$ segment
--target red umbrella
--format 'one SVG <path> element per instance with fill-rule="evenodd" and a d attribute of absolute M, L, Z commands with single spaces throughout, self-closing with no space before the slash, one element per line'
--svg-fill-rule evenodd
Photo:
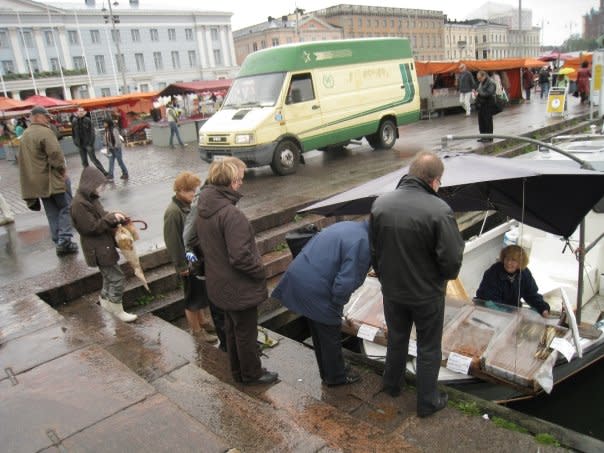
<path fill-rule="evenodd" d="M 25 102 L 31 103 L 33 105 L 39 105 L 46 108 L 52 108 L 72 106 L 76 107 L 70 102 L 50 97 L 42 96 L 38 95 L 34 95 L 27 98 Z"/>
<path fill-rule="evenodd" d="M 556 50 L 550 52 L 540 56 L 536 59 L 546 62 L 548 62 L 560 60 L 567 60 L 573 58 L 574 58 L 571 54 L 562 53 Z"/>
<path fill-rule="evenodd" d="M 0 97 L 0 111 L 20 110 L 24 110 L 32 107 L 34 104 L 27 101 L 21 101 L 6 97 Z"/>

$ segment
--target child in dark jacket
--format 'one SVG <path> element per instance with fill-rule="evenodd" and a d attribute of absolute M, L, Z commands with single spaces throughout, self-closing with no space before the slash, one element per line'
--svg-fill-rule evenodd
<path fill-rule="evenodd" d="M 101 307 L 124 322 L 131 322 L 137 319 L 136 315 L 125 312 L 122 303 L 125 276 L 118 263 L 119 258 L 114 237 L 115 229 L 119 224 L 126 221 L 126 216 L 121 212 L 106 212 L 99 200 L 101 191 L 106 183 L 106 178 L 97 168 L 88 166 L 83 169 L 78 190 L 72 202 L 70 211 L 73 225 L 80 235 L 81 246 L 87 264 L 91 267 L 98 267 L 103 279 L 100 301 Z"/>

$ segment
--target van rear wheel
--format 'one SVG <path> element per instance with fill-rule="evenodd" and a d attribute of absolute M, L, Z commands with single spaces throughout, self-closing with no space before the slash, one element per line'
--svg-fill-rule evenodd
<path fill-rule="evenodd" d="M 377 132 L 376 133 L 366 137 L 371 147 L 375 149 L 389 149 L 393 147 L 396 141 L 397 137 L 397 129 L 396 125 L 394 121 L 390 119 L 386 119 L 381 122 Z"/>
<path fill-rule="evenodd" d="M 274 152 L 272 161 L 270 165 L 275 174 L 282 176 L 295 173 L 299 164 L 301 151 L 299 146 L 294 140 L 287 139 L 280 142 L 277 146 Z"/>

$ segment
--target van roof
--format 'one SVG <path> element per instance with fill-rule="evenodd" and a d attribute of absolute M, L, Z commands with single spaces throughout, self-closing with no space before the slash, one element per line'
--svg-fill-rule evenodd
<path fill-rule="evenodd" d="M 321 41 L 283 45 L 258 51 L 247 56 L 242 65 L 238 77 L 277 72 L 306 70 L 323 67 L 401 59 L 413 58 L 408 38 L 369 38 L 360 39 Z"/>

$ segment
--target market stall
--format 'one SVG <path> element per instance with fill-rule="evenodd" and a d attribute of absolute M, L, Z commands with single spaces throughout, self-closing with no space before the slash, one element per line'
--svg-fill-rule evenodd
<path fill-rule="evenodd" d="M 478 70 L 483 70 L 489 73 L 498 72 L 511 102 L 522 98 L 521 75 L 521 68 L 538 68 L 544 66 L 545 62 L 534 59 L 519 58 L 518 59 L 484 60 L 463 60 L 451 62 L 440 62 L 436 61 L 428 62 L 416 61 L 416 69 L 420 90 L 421 113 L 429 115 L 437 111 L 452 108 L 460 107 L 459 96 L 456 85 L 456 76 L 459 72 L 460 65 L 465 64 L 468 70 L 472 72 L 475 77 Z"/>

